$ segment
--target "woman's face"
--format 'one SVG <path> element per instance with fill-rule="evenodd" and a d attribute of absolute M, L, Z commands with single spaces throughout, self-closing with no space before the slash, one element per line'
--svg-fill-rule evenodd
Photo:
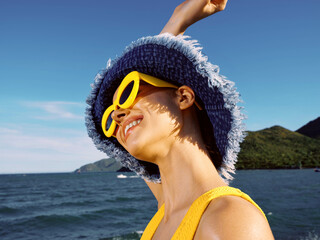
<path fill-rule="evenodd" d="M 141 82 L 138 94 L 132 106 L 126 109 L 118 109 L 112 113 L 112 117 L 118 124 L 116 135 L 118 141 L 130 154 L 138 159 L 151 162 L 162 154 L 165 149 L 168 149 L 180 127 L 179 120 L 181 113 L 179 107 L 176 103 L 173 92 L 176 89 L 158 88 L 148 84 Z M 114 95 L 114 99 L 116 98 L 117 90 Z"/>

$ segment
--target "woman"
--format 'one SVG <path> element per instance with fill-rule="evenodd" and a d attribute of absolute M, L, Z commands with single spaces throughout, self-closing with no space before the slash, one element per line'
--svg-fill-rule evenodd
<path fill-rule="evenodd" d="M 201 19 L 224 9 L 226 4 L 226 0 L 213 1 L 197 0 L 189 0 L 178 6 L 160 35 L 139 39 L 128 46 L 120 57 L 109 63 L 106 70 L 96 78 L 91 94 L 87 100 L 88 106 L 86 120 L 88 132 L 98 149 L 117 159 L 124 165 L 145 179 L 158 201 L 159 210 L 146 228 L 141 239 L 273 239 L 272 233 L 263 212 L 247 195 L 238 190 L 227 186 L 228 180 L 233 179 L 229 174 L 234 172 L 234 165 L 239 148 L 239 144 L 243 139 L 242 113 L 237 105 L 238 95 L 232 83 L 219 74 L 218 67 L 211 64 L 201 52 L 197 42 L 181 36 L 190 25 Z"/>

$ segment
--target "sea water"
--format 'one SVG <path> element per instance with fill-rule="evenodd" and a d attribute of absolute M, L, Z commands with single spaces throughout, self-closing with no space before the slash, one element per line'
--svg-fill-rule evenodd
<path fill-rule="evenodd" d="M 139 239 L 148 222 L 157 210 L 157 204 L 151 192 L 143 181 L 132 173 L 90 173 L 84 174 L 64 173 L 56 174 L 28 174 L 0 175 L 0 240 L 15 239 L 31 240 L 76 239 L 95 239 L 106 240 Z M 276 239 L 293 239 L 304 240 L 311 239 L 316 240 L 320 239 L 320 174 L 310 169 L 305 170 L 248 170 L 238 171 L 231 186 L 237 187 L 251 196 L 260 206 L 264 210 Z"/>

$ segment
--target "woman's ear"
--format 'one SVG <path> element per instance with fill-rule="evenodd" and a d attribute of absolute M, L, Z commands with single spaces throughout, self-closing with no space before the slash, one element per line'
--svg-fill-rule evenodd
<path fill-rule="evenodd" d="M 193 90 L 189 87 L 184 85 L 184 86 L 179 87 L 176 91 L 178 102 L 179 106 L 181 110 L 184 110 L 190 107 L 194 104 L 195 100 L 195 95 Z"/>

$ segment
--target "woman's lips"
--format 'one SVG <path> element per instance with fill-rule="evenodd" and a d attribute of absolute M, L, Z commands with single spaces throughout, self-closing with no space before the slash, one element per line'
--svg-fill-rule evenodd
<path fill-rule="evenodd" d="M 122 127 L 122 132 L 125 139 L 125 141 L 126 141 L 128 137 L 137 126 L 140 125 L 141 121 L 143 120 L 143 116 L 141 115 L 137 116 L 135 116 L 131 117 L 125 121 Z M 135 126 L 132 126 L 133 125 Z"/>
<path fill-rule="evenodd" d="M 125 142 L 129 136 L 130 134 L 131 136 L 131 134 L 135 128 L 139 126 L 140 123 L 130 128 L 127 132 L 125 136 Z"/>

